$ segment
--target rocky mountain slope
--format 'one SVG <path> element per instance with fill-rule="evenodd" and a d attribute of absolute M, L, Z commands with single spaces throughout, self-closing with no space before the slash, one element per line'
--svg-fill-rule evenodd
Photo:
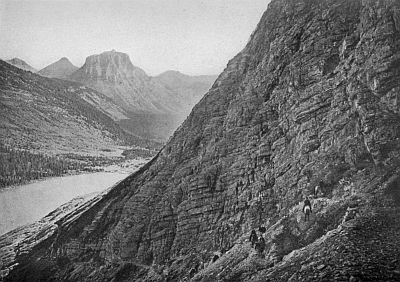
<path fill-rule="evenodd" d="M 10 60 L 5 61 L 8 63 L 14 66 L 24 70 L 29 71 L 36 74 L 37 70 L 29 65 L 24 61 L 18 58 L 14 58 Z"/>
<path fill-rule="evenodd" d="M 41 75 L 50 78 L 56 78 L 65 79 L 74 72 L 80 68 L 74 66 L 65 56 L 58 61 L 44 68 L 37 72 Z"/>
<path fill-rule="evenodd" d="M 217 76 L 211 75 L 191 76 L 183 74 L 178 71 L 167 71 L 153 78 L 156 80 L 156 81 L 168 89 L 174 92 L 180 93 L 185 100 L 183 101 L 191 108 L 200 101 L 200 100 L 208 91 L 211 87 L 215 80 L 216 80 Z"/>
<path fill-rule="evenodd" d="M 120 183 L 90 207 L 84 208 L 58 220 L 36 235 L 36 244 L 1 237 L 0 246 L 3 257 L 1 271 L 4 281 L 188 281 L 369 281 L 400 281 L 400 251 L 397 243 L 400 236 L 400 142 L 399 120 L 400 66 L 400 2 L 390 0 L 320 0 L 272 0 L 244 50 L 231 60 L 212 88 L 194 108 L 190 115 L 159 154 L 143 168 Z M 265 226 L 266 249 L 263 255 L 256 254 L 247 241 L 251 230 Z M 306 222 L 302 210 L 303 197 L 311 194 L 317 184 L 323 191 L 312 200 L 313 212 Z M 190 271 L 202 262 L 206 267 Z M 210 261 L 218 251 L 216 262 Z"/>
<path fill-rule="evenodd" d="M 39 152 L 50 153 L 78 153 L 89 152 L 135 142 L 139 145 L 145 145 L 145 141 L 128 134 L 114 121 L 125 118 L 124 111 L 103 95 L 90 88 L 77 83 L 51 79 L 35 74 L 21 70 L 0 60 L 0 82 L 1 88 L 0 105 L 1 109 L 0 114 L 0 142 L 16 149 L 27 149 Z"/>
<path fill-rule="evenodd" d="M 120 123 L 124 128 L 140 136 L 166 140 L 188 115 L 193 104 L 188 104 L 184 101 L 188 98 L 178 92 L 175 92 L 166 88 L 148 75 L 141 69 L 133 65 L 128 55 L 123 53 L 114 50 L 87 57 L 85 64 L 77 71 L 70 75 L 69 79 L 80 82 L 104 94 L 129 113 L 130 119 Z"/>

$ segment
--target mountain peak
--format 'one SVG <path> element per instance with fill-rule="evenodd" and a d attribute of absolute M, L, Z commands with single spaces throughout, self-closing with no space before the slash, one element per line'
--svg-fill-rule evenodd
<path fill-rule="evenodd" d="M 34 73 L 38 72 L 37 71 L 36 69 L 32 67 L 24 61 L 18 58 L 14 58 L 10 60 L 5 61 L 8 63 L 14 66 L 24 70 L 30 71 Z"/>
<path fill-rule="evenodd" d="M 67 77 L 78 69 L 78 67 L 74 66 L 66 57 L 62 57 L 60 60 L 44 68 L 38 72 L 40 75 L 52 78 L 57 78 L 66 79 Z"/>
<path fill-rule="evenodd" d="M 191 76 L 182 73 L 178 71 L 174 70 L 168 70 L 162 73 L 155 77 L 158 77 L 156 78 L 171 79 L 183 79 L 188 78 Z"/>
<path fill-rule="evenodd" d="M 168 70 L 163 73 L 164 74 L 183 74 L 181 72 L 174 70 Z"/>
<path fill-rule="evenodd" d="M 120 55 L 124 56 L 128 56 L 128 57 L 130 56 L 126 53 L 117 51 L 114 49 L 110 50 L 112 51 L 105 51 L 99 54 L 95 54 L 88 57 L 95 56 L 110 55 L 116 56 Z"/>
<path fill-rule="evenodd" d="M 119 52 L 114 49 L 110 51 L 106 51 L 99 54 L 94 54 L 87 57 L 84 66 L 78 71 L 72 75 L 71 74 L 71 79 L 79 81 L 97 81 L 101 80 L 108 83 L 115 84 L 118 76 L 127 78 L 136 79 L 148 79 L 147 74 L 141 69 L 133 65 L 128 54 L 127 53 Z"/>
<path fill-rule="evenodd" d="M 26 62 L 20 59 L 15 57 L 16 58 L 14 58 L 10 60 L 8 60 L 8 62 L 17 63 L 26 64 Z"/>

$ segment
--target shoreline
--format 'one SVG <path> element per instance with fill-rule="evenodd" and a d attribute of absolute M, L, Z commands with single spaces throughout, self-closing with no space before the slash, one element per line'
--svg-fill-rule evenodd
<path fill-rule="evenodd" d="M 125 160 L 117 164 L 110 165 L 102 167 L 97 167 L 97 169 L 102 169 L 100 170 L 87 171 L 83 170 L 78 172 L 71 172 L 57 176 L 44 177 L 39 179 L 30 180 L 4 187 L 0 187 L 0 193 L 4 191 L 31 184 L 49 180 L 57 178 L 61 178 L 71 176 L 98 173 L 115 173 L 128 174 L 132 173 L 152 159 L 150 158 L 146 159 L 143 158 L 139 159 L 133 159 Z M 128 170 L 134 166 L 136 170 Z M 130 164 L 133 162 L 135 164 Z"/>

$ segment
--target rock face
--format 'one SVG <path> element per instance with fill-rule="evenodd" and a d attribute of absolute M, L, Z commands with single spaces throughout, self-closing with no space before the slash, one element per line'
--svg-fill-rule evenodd
<path fill-rule="evenodd" d="M 185 103 L 185 99 L 181 94 L 169 90 L 155 80 L 150 77 L 141 69 L 133 65 L 128 55 L 123 53 L 114 50 L 96 55 L 88 56 L 84 66 L 72 74 L 69 79 L 80 82 L 95 89 L 100 92 L 105 94 L 126 111 L 130 113 L 131 120 L 122 122 L 122 126 L 136 134 L 143 136 L 164 139 L 170 136 L 172 133 L 189 113 L 190 109 Z"/>
<path fill-rule="evenodd" d="M 24 61 L 20 59 L 16 58 L 14 58 L 10 60 L 5 61 L 8 63 L 14 66 L 24 70 L 29 71 L 36 74 L 37 70 L 29 65 Z"/>
<path fill-rule="evenodd" d="M 40 70 L 38 73 L 39 74 L 46 77 L 53 78 L 67 79 L 67 77 L 78 69 L 78 67 L 74 66 L 67 58 L 63 57 L 58 61 Z"/>
<path fill-rule="evenodd" d="M 194 108 L 190 115 L 159 154 L 138 172 L 119 184 L 100 200 L 73 220 L 62 219 L 57 222 L 58 232 L 47 238 L 30 251 L 16 256 L 14 264 L 3 265 L 3 272 L 12 270 L 4 281 L 181 281 L 198 262 L 208 262 L 216 251 L 220 251 L 220 258 L 197 273 L 191 281 L 331 281 L 342 279 L 349 281 L 363 281 L 370 279 L 393 281 L 400 279 L 400 251 L 397 242 L 400 235 L 399 221 L 400 145 L 399 111 L 400 73 L 400 2 L 390 0 L 371 1 L 323 0 L 273 0 L 243 51 L 230 61 L 211 89 Z M 247 241 L 251 230 L 261 225 L 265 226 L 266 251 L 262 256 L 257 255 Z M 311 194 L 317 184 L 323 192 L 312 200 L 313 212 L 306 222 L 302 210 L 303 196 Z M 350 220 L 346 214 L 347 207 L 359 209 L 360 216 Z"/>

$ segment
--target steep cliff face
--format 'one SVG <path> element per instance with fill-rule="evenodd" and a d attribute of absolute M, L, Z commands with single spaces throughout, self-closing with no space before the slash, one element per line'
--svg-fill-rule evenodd
<path fill-rule="evenodd" d="M 47 77 L 54 78 L 67 79 L 69 75 L 70 75 L 75 72 L 79 68 L 75 66 L 65 57 L 63 57 L 58 61 L 42 69 L 37 73 L 41 75 Z"/>
<path fill-rule="evenodd" d="M 179 281 L 200 261 L 207 262 L 215 251 L 228 250 L 218 261 L 209 265 L 194 276 L 193 281 L 328 281 L 342 279 L 361 281 L 371 277 L 391 282 L 400 278 L 400 249 L 393 242 L 400 238 L 399 217 L 399 168 L 400 18 L 400 2 L 388 0 L 373 1 L 321 0 L 276 0 L 271 2 L 244 50 L 231 60 L 210 91 L 194 108 L 190 115 L 155 159 L 140 171 L 119 184 L 100 200 L 73 220 L 65 219 L 57 222 L 58 231 L 51 233 L 31 251 L 16 256 L 17 265 L 5 265 L 2 270 L 14 268 L 7 278 L 34 281 L 41 279 L 75 281 L 98 281 L 102 279 L 118 281 Z M 264 236 L 267 242 L 265 257 L 256 256 L 246 241 L 251 229 L 264 225 L 267 230 Z M 301 201 L 318 184 L 323 191 L 313 202 L 313 213 L 308 221 L 304 221 Z M 361 216 L 347 221 L 346 208 L 357 206 Z"/>

